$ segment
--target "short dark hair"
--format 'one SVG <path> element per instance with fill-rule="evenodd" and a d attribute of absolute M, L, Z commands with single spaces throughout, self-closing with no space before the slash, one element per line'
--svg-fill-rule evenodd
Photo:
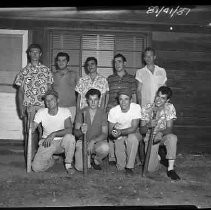
<path fill-rule="evenodd" d="M 40 45 L 38 44 L 33 44 L 29 45 L 29 46 L 26 52 L 27 54 L 27 56 L 32 48 L 36 48 L 40 50 L 41 54 L 42 53 L 42 49 Z"/>
<path fill-rule="evenodd" d="M 115 58 L 120 57 L 122 58 L 123 62 L 127 62 L 126 61 L 125 55 L 124 57 L 123 55 L 119 53 L 115 55 L 114 58 L 115 61 Z"/>
<path fill-rule="evenodd" d="M 58 92 L 56 92 L 53 88 L 49 88 L 51 89 L 48 89 L 44 95 L 42 96 L 42 100 L 45 100 L 48 95 L 52 95 L 56 98 L 58 99 Z"/>
<path fill-rule="evenodd" d="M 94 61 L 97 66 L 98 62 L 96 58 L 94 57 L 88 57 L 85 62 L 85 66 L 87 66 L 88 62 L 92 60 Z"/>
<path fill-rule="evenodd" d="M 90 95 L 93 95 L 91 96 L 96 95 L 97 95 L 100 100 L 101 94 L 101 92 L 97 89 L 90 89 L 90 91 L 89 89 L 85 95 L 86 99 L 88 100 Z"/>
<path fill-rule="evenodd" d="M 58 57 L 66 57 L 67 62 L 69 62 L 70 58 L 68 54 L 64 52 L 59 52 L 56 57 L 55 59 L 56 63 L 58 61 Z"/>
<path fill-rule="evenodd" d="M 144 56 L 146 52 L 149 51 L 153 52 L 153 55 L 157 54 L 155 53 L 155 49 L 151 47 L 147 47 L 144 51 Z"/>
<path fill-rule="evenodd" d="M 163 86 L 159 87 L 159 89 L 157 91 L 157 93 L 161 92 L 163 95 L 167 95 L 167 99 L 170 99 L 171 98 L 173 94 L 171 88 L 167 86 Z"/>

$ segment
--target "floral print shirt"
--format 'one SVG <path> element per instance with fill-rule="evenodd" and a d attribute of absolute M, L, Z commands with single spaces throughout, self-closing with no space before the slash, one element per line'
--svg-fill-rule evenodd
<path fill-rule="evenodd" d="M 97 89 L 101 92 L 101 96 L 99 104 L 99 107 L 101 102 L 102 96 L 102 94 L 106 93 L 109 89 L 108 83 L 106 78 L 104 76 L 97 74 L 93 82 L 91 78 L 89 75 L 87 75 L 85 76 L 80 78 L 76 86 L 75 91 L 76 91 L 81 95 L 80 108 L 81 109 L 87 106 L 89 106 L 88 105 L 86 101 L 85 94 L 86 94 L 88 90 L 93 89 L 91 88 Z"/>
<path fill-rule="evenodd" d="M 158 131 L 166 129 L 167 121 L 172 120 L 176 120 L 176 112 L 175 108 L 173 104 L 166 102 L 168 103 L 165 103 L 164 107 L 161 111 L 157 112 L 156 118 L 158 121 L 157 125 L 154 130 L 154 134 L 156 134 Z M 147 123 L 152 119 L 153 115 L 153 110 L 154 104 L 147 104 L 143 106 L 142 107 L 141 113 L 142 117 L 141 120 L 143 120 L 147 122 Z"/>
<path fill-rule="evenodd" d="M 47 91 L 48 85 L 49 85 L 53 83 L 53 77 L 51 72 L 49 68 L 44 65 L 43 66 L 40 62 L 37 66 L 34 66 L 30 63 L 18 73 L 15 80 L 14 84 L 18 86 L 23 87 L 24 92 L 24 96 L 23 105 L 26 106 L 34 105 L 37 106 L 43 106 L 44 104 L 42 97 L 45 93 Z"/>

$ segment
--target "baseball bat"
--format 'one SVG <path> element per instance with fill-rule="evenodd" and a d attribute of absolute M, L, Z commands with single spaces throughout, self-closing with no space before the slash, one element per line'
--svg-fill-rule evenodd
<path fill-rule="evenodd" d="M 32 156 L 32 133 L 31 120 L 31 116 L 29 116 L 27 122 L 27 173 L 31 172 L 31 168 Z"/>
<path fill-rule="evenodd" d="M 83 143 L 82 141 L 83 145 L 82 153 L 83 157 L 83 171 L 84 175 L 87 175 L 88 167 L 88 161 L 87 146 L 87 141 L 86 132 L 83 136 Z M 85 123 L 85 110 L 83 113 L 83 123 Z"/>
<path fill-rule="evenodd" d="M 143 167 L 142 174 L 143 178 L 145 176 L 147 171 L 148 171 L 148 167 L 150 158 L 151 150 L 153 144 L 154 136 L 154 131 L 155 127 L 151 128 L 151 129 L 149 137 L 148 145 L 146 153 L 146 155 Z M 154 109 L 153 112 L 152 120 L 156 118 L 156 112 Z"/>

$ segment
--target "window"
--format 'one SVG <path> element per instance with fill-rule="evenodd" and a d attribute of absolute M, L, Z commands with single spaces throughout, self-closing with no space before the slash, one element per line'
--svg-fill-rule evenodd
<path fill-rule="evenodd" d="M 83 76 L 85 73 L 84 67 L 84 63 L 87 57 L 93 56 L 97 58 L 98 62 L 98 72 L 106 77 L 113 73 L 113 68 L 112 64 L 113 58 L 115 54 L 120 53 L 126 57 L 127 61 L 127 70 L 130 74 L 134 74 L 137 69 L 142 67 L 142 52 L 146 46 L 146 42 L 147 38 L 145 34 L 140 34 L 140 33 L 136 35 L 127 33 L 103 33 L 83 32 L 59 31 L 51 31 L 51 44 L 50 48 L 51 52 L 51 65 L 54 70 L 55 68 L 55 60 L 56 54 L 61 51 L 69 53 L 70 58 L 70 62 L 71 68 L 75 71 L 79 72 L 79 74 Z"/>

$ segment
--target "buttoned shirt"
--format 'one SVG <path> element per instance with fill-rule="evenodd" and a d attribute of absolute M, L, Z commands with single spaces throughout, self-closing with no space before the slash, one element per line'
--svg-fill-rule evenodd
<path fill-rule="evenodd" d="M 108 109 L 109 109 L 117 105 L 118 103 L 118 92 L 123 89 L 130 89 L 133 94 L 135 93 L 136 95 L 137 84 L 136 80 L 134 76 L 126 72 L 124 76 L 123 74 L 123 77 L 121 77 L 116 73 L 112 75 L 109 76 L 107 80 L 108 80 L 109 88 L 109 94 Z"/>
<path fill-rule="evenodd" d="M 93 81 L 89 75 L 87 75 L 85 76 L 80 78 L 76 86 L 75 91 L 79 93 L 81 96 L 80 105 L 80 109 L 84 108 L 84 107 L 88 106 L 85 95 L 86 95 L 87 91 L 93 88 L 96 89 L 98 89 L 101 93 L 101 97 L 99 102 L 99 106 L 100 106 L 102 98 L 102 94 L 106 93 L 109 90 L 108 83 L 105 77 L 101 75 L 97 74 L 97 75 Z"/>
<path fill-rule="evenodd" d="M 172 104 L 167 102 L 166 104 L 165 102 L 164 108 L 160 111 L 157 112 L 156 117 L 157 121 L 158 121 L 156 126 L 154 129 L 154 134 L 155 134 L 161 130 L 162 130 L 166 129 L 167 125 L 167 121 L 171 120 L 175 120 L 177 119 L 176 115 L 176 111 L 174 105 Z M 141 120 L 143 120 L 147 122 L 148 124 L 152 118 L 154 106 L 154 104 L 147 104 L 143 106 L 142 105 L 141 114 Z M 149 130 L 148 133 L 150 132 Z"/>
<path fill-rule="evenodd" d="M 24 92 L 24 96 L 23 105 L 26 106 L 34 105 L 37 106 L 44 106 L 44 101 L 43 103 L 42 97 L 45 93 L 47 91 L 48 85 L 52 84 L 53 82 L 53 77 L 51 72 L 49 68 L 44 65 L 40 63 L 34 67 L 30 62 L 26 67 L 21 70 L 17 75 L 14 83 L 18 86 L 23 88 Z"/>
<path fill-rule="evenodd" d="M 156 92 L 160 86 L 164 85 L 167 80 L 166 72 L 165 69 L 162 68 L 156 65 L 155 66 L 154 72 L 152 75 L 152 72 L 145 66 L 144 68 L 137 70 L 135 78 L 137 80 L 141 83 L 142 83 L 141 96 L 142 94 L 141 105 L 149 104 L 147 103 L 153 103 L 154 101 L 155 96 Z"/>

